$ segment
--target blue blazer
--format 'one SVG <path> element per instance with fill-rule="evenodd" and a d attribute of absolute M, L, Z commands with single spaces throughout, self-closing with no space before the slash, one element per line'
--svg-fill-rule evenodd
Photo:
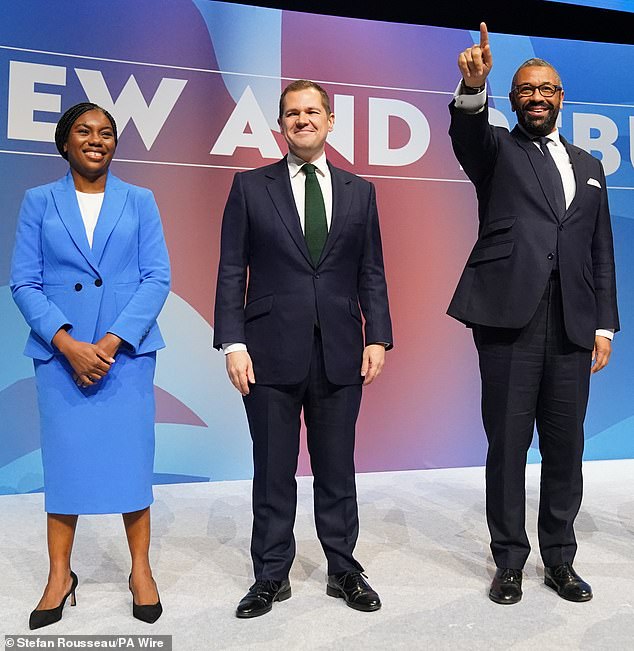
<path fill-rule="evenodd" d="M 168 295 L 170 284 L 170 266 L 158 210 L 152 192 L 126 183 L 109 173 L 107 178 L 104 199 L 94 234 L 92 250 L 89 245 L 77 200 L 71 172 L 55 182 L 26 190 L 20 212 L 12 264 L 10 286 L 15 301 L 31 329 L 24 354 L 35 359 L 47 360 L 56 352 L 51 340 L 60 328 L 66 327 L 75 339 L 95 343 L 108 331 L 120 337 L 129 345 L 133 354 L 142 354 L 165 347 L 156 319 Z"/>
<path fill-rule="evenodd" d="M 561 284 L 565 329 L 570 340 L 582 348 L 593 349 L 596 328 L 619 330 L 613 244 L 605 176 L 600 161 L 581 149 L 562 140 L 568 152 L 576 182 L 575 197 L 563 217 L 558 218 L 550 184 L 543 170 L 541 153 L 532 141 L 517 127 L 510 131 L 489 125 L 487 109 L 475 115 L 456 109 L 452 101 L 450 134 L 456 157 L 475 186 L 478 198 L 479 222 L 478 238 L 468 259 L 447 313 L 464 323 L 506 328 L 521 328 L 527 324 L 535 312 L 557 259 Z"/>
<path fill-rule="evenodd" d="M 290 384 L 302 381 L 308 374 L 313 345 L 315 324 L 319 322 L 327 377 L 334 384 L 345 385 L 359 383 L 364 342 L 392 344 L 392 332 L 374 187 L 370 182 L 330 165 L 333 195 L 332 223 L 319 261 L 313 265 L 304 237 L 292 192 L 287 163 L 285 158 L 271 165 L 236 174 L 224 212 L 214 322 L 214 346 L 218 348 L 224 343 L 245 343 L 253 362 L 256 379 L 261 384 Z"/>

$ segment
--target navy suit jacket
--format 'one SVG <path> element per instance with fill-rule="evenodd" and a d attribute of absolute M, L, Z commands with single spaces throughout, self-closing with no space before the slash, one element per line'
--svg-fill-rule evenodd
<path fill-rule="evenodd" d="M 236 174 L 224 211 L 215 310 L 214 346 L 219 349 L 223 343 L 245 343 L 252 359 L 257 383 L 266 384 L 290 384 L 302 382 L 308 374 L 313 345 L 315 323 L 320 325 L 326 373 L 332 383 L 342 385 L 359 383 L 364 342 L 362 316 L 365 320 L 365 342 L 393 344 L 375 192 L 372 184 L 352 174 L 329 165 L 332 180 L 333 202 L 331 226 L 320 260 L 313 266 L 305 241 L 292 191 L 287 163 L 286 158 L 271 165 Z"/>
<path fill-rule="evenodd" d="M 55 182 L 27 190 L 20 210 L 11 273 L 11 288 L 14 299 L 31 329 L 24 355 L 41 360 L 50 359 L 55 352 L 51 340 L 60 328 L 66 326 L 74 339 L 94 343 L 108 331 L 121 337 L 136 355 L 151 352 L 164 346 L 156 319 L 169 292 L 170 266 L 158 211 L 152 191 L 125 183 L 113 175 L 108 173 L 103 203 L 94 233 L 93 246 L 89 246 L 75 191 L 71 172 Z"/>
<path fill-rule="evenodd" d="M 518 126 L 512 131 L 488 125 L 488 109 L 472 115 L 456 108 L 452 101 L 450 135 L 455 155 L 477 190 L 479 223 L 478 238 L 467 262 L 449 307 L 448 314 L 466 323 L 508 328 L 520 328 L 526 325 L 534 314 L 558 257 L 566 333 L 572 342 L 587 349 L 593 349 L 596 328 L 619 330 L 612 235 L 605 177 L 600 161 L 581 149 L 562 139 L 570 158 L 576 182 L 575 197 L 562 219 L 557 217 L 548 179 L 544 177 L 543 154 Z"/>

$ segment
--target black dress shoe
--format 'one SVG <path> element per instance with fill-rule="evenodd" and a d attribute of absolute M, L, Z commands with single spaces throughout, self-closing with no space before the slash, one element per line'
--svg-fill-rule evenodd
<path fill-rule="evenodd" d="M 29 629 L 33 630 L 50 625 L 62 619 L 62 613 L 65 603 L 69 596 L 71 597 L 71 606 L 76 606 L 76 600 L 75 593 L 78 582 L 78 579 L 74 572 L 70 571 L 70 575 L 72 581 L 70 589 L 63 598 L 61 602 L 56 608 L 43 610 L 33 610 L 30 615 L 29 622 Z"/>
<path fill-rule="evenodd" d="M 591 586 L 587 583 L 575 572 L 570 563 L 562 563 L 564 564 L 544 568 L 544 583 L 548 586 L 557 591 L 560 597 L 573 602 L 582 602 L 589 601 L 593 596 Z"/>
<path fill-rule="evenodd" d="M 152 624 L 156 622 L 162 614 L 163 610 L 158 593 L 158 588 L 157 591 L 158 600 L 155 604 L 143 605 L 139 605 L 135 603 L 131 582 L 131 573 L 129 579 L 129 589 L 133 597 L 133 617 L 147 623 Z"/>
<path fill-rule="evenodd" d="M 250 588 L 248 592 L 245 596 L 239 603 L 236 610 L 236 616 L 239 618 L 250 618 L 259 616 L 268 613 L 272 608 L 273 601 L 283 601 L 291 598 L 291 588 L 289 580 L 285 579 L 281 581 L 265 580 L 257 580 Z"/>
<path fill-rule="evenodd" d="M 355 570 L 329 576 L 326 591 L 329 596 L 343 598 L 348 606 L 356 610 L 368 612 L 375 611 L 381 608 L 381 602 L 379 596 L 371 587 L 365 579 L 361 571 Z"/>
<path fill-rule="evenodd" d="M 514 604 L 519 602 L 522 597 L 522 570 L 510 568 L 497 568 L 495 575 L 492 581 L 489 593 L 489 598 L 494 602 L 500 604 Z"/>

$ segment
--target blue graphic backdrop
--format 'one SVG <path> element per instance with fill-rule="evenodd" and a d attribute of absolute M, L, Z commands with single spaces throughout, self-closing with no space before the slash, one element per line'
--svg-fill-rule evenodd
<path fill-rule="evenodd" d="M 444 312 L 477 230 L 474 190 L 455 161 L 447 135 L 449 102 L 458 79 L 456 54 L 479 38 L 477 32 L 365 21 L 195 0 L 92 3 L 0 0 L 0 316 L 4 335 L 0 344 L 0 493 L 39 491 L 42 487 L 37 408 L 31 361 L 21 355 L 28 330 L 9 295 L 9 268 L 18 208 L 25 189 L 62 176 L 67 164 L 57 155 L 51 134 L 62 110 L 87 98 L 111 109 L 121 130 L 113 171 L 121 178 L 153 189 L 160 208 L 173 267 L 173 288 L 159 322 L 169 346 L 159 353 L 156 378 L 157 426 L 156 482 L 201 481 L 251 477 L 251 443 L 240 397 L 225 377 L 223 356 L 212 349 L 212 314 L 222 209 L 235 171 L 270 163 L 286 151 L 276 125 L 278 96 L 286 81 L 304 76 L 322 82 L 333 98 L 336 121 L 327 153 L 331 162 L 371 179 L 377 187 L 396 344 L 381 379 L 366 392 L 358 429 L 357 464 L 358 471 L 482 465 L 486 446 L 479 414 L 479 386 L 474 349 L 468 332 Z M 560 127 L 567 138 L 602 158 L 607 173 L 614 230 L 622 327 L 609 368 L 592 379 L 591 403 L 586 423 L 586 459 L 634 457 L 634 411 L 632 402 L 634 338 L 628 331 L 632 318 L 634 227 L 634 102 L 630 77 L 634 62 L 633 47 L 492 34 L 495 65 L 489 81 L 494 122 L 513 126 L 507 95 L 511 76 L 521 62 L 535 55 L 554 62 L 564 81 L 566 99 Z M 298 471 L 310 472 L 303 451 Z M 530 460 L 539 461 L 538 449 L 531 448 Z"/>

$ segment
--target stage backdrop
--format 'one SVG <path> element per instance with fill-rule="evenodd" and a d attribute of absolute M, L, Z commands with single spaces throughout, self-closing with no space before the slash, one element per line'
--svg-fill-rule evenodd
<path fill-rule="evenodd" d="M 105 2 L 0 1 L 0 130 L 0 493 L 41 491 L 42 479 L 36 398 L 31 360 L 21 356 L 28 331 L 9 294 L 9 267 L 18 210 L 25 189 L 55 179 L 67 171 L 53 144 L 54 124 L 64 109 L 86 99 L 110 109 L 118 123 L 121 137 L 112 170 L 124 180 L 153 189 L 160 208 L 173 267 L 173 288 L 159 321 L 168 345 L 158 356 L 156 482 L 224 480 L 251 477 L 250 439 L 240 397 L 226 378 L 223 355 L 212 349 L 213 309 L 222 211 L 234 172 L 273 162 L 286 152 L 276 124 L 278 95 L 289 79 L 308 78 L 321 82 L 333 97 L 336 124 L 327 149 L 329 160 L 376 183 L 396 344 L 380 379 L 365 391 L 358 427 L 357 469 L 367 471 L 483 465 L 485 453 L 476 358 L 470 332 L 444 313 L 476 234 L 475 192 L 453 157 L 448 136 L 448 104 L 458 81 L 456 54 L 479 38 L 476 32 L 331 17 L 198 0 L 112 0 Z M 633 47 L 492 34 L 495 65 L 490 80 L 492 121 L 513 126 L 507 95 L 512 72 L 524 60 L 535 55 L 554 62 L 564 79 L 566 101 L 560 128 L 568 139 L 602 158 L 610 188 L 623 333 L 617 334 L 611 366 L 593 379 L 586 433 L 586 459 L 634 457 L 632 294 L 634 281 L 634 102 L 631 79 Z M 299 471 L 309 473 L 306 455 L 302 452 Z M 533 447 L 531 461 L 540 459 Z"/>

